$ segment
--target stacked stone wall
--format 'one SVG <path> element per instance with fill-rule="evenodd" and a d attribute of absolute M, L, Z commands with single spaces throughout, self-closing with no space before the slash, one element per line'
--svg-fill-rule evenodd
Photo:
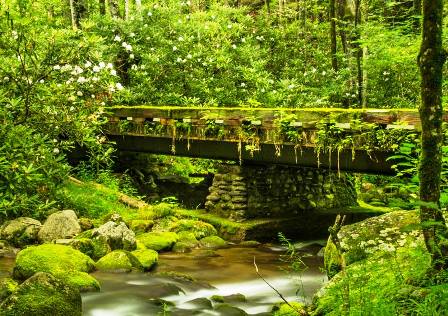
<path fill-rule="evenodd" d="M 255 218 L 278 218 L 292 216 L 317 209 L 328 209 L 356 205 L 356 192 L 350 176 L 323 169 L 303 168 L 277 165 L 263 166 L 247 166 L 223 165 L 215 175 L 206 204 L 207 210 L 224 217 L 239 221 Z"/>

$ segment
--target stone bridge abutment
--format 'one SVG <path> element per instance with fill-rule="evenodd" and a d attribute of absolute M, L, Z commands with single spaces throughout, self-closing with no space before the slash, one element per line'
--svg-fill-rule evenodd
<path fill-rule="evenodd" d="M 234 165 L 222 164 L 214 176 L 212 185 L 209 189 L 209 193 L 205 206 L 208 211 L 223 217 L 236 221 L 259 218 L 284 218 L 296 216 L 317 210 L 339 208 L 357 205 L 356 191 L 351 176 L 344 174 L 323 169 L 278 165 Z"/>

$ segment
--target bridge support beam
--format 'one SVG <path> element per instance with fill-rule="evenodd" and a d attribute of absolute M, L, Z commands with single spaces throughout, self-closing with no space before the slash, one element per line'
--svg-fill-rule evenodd
<path fill-rule="evenodd" d="M 321 169 L 276 165 L 245 165 L 241 166 L 235 165 L 222 165 L 214 177 L 213 184 L 209 189 L 210 193 L 207 198 L 206 209 L 210 212 L 237 221 L 243 221 L 247 219 L 262 218 L 282 218 L 294 216 L 320 209 L 340 208 L 346 206 L 356 206 L 356 191 L 350 176 L 325 169 Z"/>

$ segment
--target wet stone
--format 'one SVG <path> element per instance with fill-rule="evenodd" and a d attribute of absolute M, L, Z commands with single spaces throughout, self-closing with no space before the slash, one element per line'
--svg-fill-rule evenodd
<path fill-rule="evenodd" d="M 159 283 L 161 284 L 156 284 L 151 286 L 150 290 L 147 293 L 147 297 L 150 299 L 157 299 L 161 297 L 171 296 L 174 295 L 178 295 L 181 293 L 185 294 L 185 292 L 179 287 L 174 284 L 170 283 Z"/>
<path fill-rule="evenodd" d="M 210 300 L 206 298 L 197 298 L 186 302 L 185 304 L 186 304 L 190 305 L 194 307 L 194 309 L 202 310 L 207 309 L 212 309 L 212 304 Z"/>
<path fill-rule="evenodd" d="M 232 306 L 229 304 L 225 303 L 223 304 L 218 304 L 215 308 L 214 310 L 218 312 L 222 315 L 229 316 L 244 316 L 248 315 L 245 311 L 237 307 Z"/>

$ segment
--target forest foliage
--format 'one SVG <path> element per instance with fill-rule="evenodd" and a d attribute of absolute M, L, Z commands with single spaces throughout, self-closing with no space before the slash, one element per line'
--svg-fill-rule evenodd
<path fill-rule="evenodd" d="M 320 0 L 302 1 L 248 1 L 200 0 L 178 1 L 80 0 L 0 0 L 0 119 L 2 123 L 0 133 L 0 212 L 4 217 L 32 214 L 51 208 L 55 188 L 70 172 L 64 153 L 75 148 L 87 152 L 91 160 L 86 164 L 92 173 L 110 164 L 113 150 L 100 129 L 104 121 L 102 114 L 108 105 L 149 105 L 284 107 L 365 107 L 380 108 L 415 107 L 419 102 L 419 75 L 416 60 L 419 43 L 419 18 L 413 1 L 370 0 L 365 2 L 340 0 L 327 2 Z M 333 20 L 335 37 L 330 33 Z M 333 3 L 335 18 L 330 15 Z"/>

